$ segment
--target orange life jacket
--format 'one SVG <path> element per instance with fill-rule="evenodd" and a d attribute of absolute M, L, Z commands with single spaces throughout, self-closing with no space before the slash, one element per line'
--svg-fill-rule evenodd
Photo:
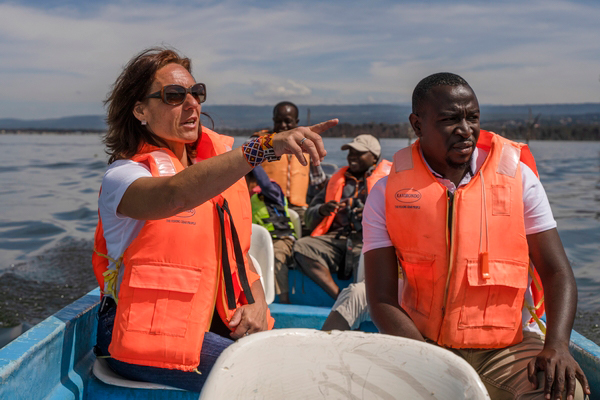
<path fill-rule="evenodd" d="M 343 191 L 346 181 L 345 174 L 348 169 L 348 166 L 341 168 L 332 175 L 327 185 L 326 192 L 325 203 L 333 200 L 339 202 L 342 198 Z M 371 191 L 372 187 L 383 177 L 388 175 L 392 166 L 392 162 L 383 159 L 376 167 L 369 176 L 366 177 L 367 193 Z M 335 212 L 330 215 L 325 217 L 315 228 L 311 234 L 311 236 L 321 236 L 328 232 L 335 218 L 336 212 Z"/>
<path fill-rule="evenodd" d="M 482 130 L 477 146 L 490 152 L 480 170 L 468 184 L 457 189 L 453 195 L 434 177 L 421 156 L 419 141 L 395 154 L 394 162 L 386 187 L 386 213 L 387 229 L 394 246 L 404 274 L 404 287 L 399 302 L 424 336 L 443 346 L 457 348 L 503 348 L 522 341 L 522 309 L 528 282 L 529 257 L 524 224 L 520 160 L 529 165 L 534 160 L 527 147 Z M 531 169 L 537 173 L 534 163 Z"/>
<path fill-rule="evenodd" d="M 119 262 L 125 268 L 119 290 L 116 315 L 109 351 L 114 359 L 134 364 L 188 371 L 193 371 L 199 364 L 204 333 L 209 330 L 215 307 L 226 326 L 239 306 L 253 302 L 250 286 L 260 277 L 249 269 L 246 255 L 250 246 L 251 226 L 251 213 L 248 192 L 243 178 L 220 194 L 195 208 L 164 219 L 146 221 L 138 235 L 127 248 Z M 184 168 L 170 150 L 145 144 L 132 159 L 147 165 L 153 176 L 168 176 L 180 172 Z M 201 160 L 231 150 L 233 138 L 222 136 L 203 128 L 197 151 Z M 109 260 L 101 261 L 104 257 L 95 254 L 94 269 L 101 288 L 105 288 L 104 281 Z M 100 220 L 96 233 L 95 248 L 97 252 L 106 248 Z M 275 321 L 268 315 L 270 329 Z"/>
<path fill-rule="evenodd" d="M 266 162 L 261 165 L 271 180 L 275 181 L 282 189 L 290 205 L 305 207 L 307 206 L 306 199 L 309 183 L 310 165 L 303 166 L 294 155 L 283 155 L 279 161 Z M 305 156 L 310 163 L 308 155 Z"/>

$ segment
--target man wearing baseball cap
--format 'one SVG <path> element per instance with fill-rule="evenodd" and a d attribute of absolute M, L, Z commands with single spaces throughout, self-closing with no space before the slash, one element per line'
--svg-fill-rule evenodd
<path fill-rule="evenodd" d="M 391 163 L 385 159 L 380 162 L 381 148 L 378 139 L 371 135 L 363 134 L 356 137 L 349 143 L 342 145 L 341 150 L 348 150 L 348 166 L 339 169 L 330 179 L 327 185 L 312 201 L 305 214 L 306 226 L 312 231 L 311 236 L 303 237 L 294 244 L 294 258 L 303 273 L 313 280 L 333 298 L 337 298 L 340 290 L 332 277 L 332 273 L 337 273 L 339 279 L 351 279 L 358 262 L 362 245 L 362 211 L 369 191 L 378 180 L 389 174 Z"/>
<path fill-rule="evenodd" d="M 379 158 L 381 154 L 381 148 L 379 140 L 373 136 L 368 134 L 362 134 L 355 137 L 350 143 L 344 144 L 341 148 L 341 150 L 347 150 L 351 148 L 359 152 L 363 153 L 369 151 L 377 158 Z"/>

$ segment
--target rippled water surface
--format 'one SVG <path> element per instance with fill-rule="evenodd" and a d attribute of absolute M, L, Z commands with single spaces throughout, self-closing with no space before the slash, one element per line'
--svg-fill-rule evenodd
<path fill-rule="evenodd" d="M 46 135 L 0 135 L 2 158 L 0 162 L 0 288 L 3 298 L 0 302 L 0 320 L 9 312 L 11 318 L 37 322 L 56 307 L 67 304 L 83 290 L 95 286 L 91 269 L 91 244 L 97 218 L 97 192 L 107 163 L 100 135 Z M 563 242 L 575 273 L 579 290 L 579 316 L 585 320 L 580 327 L 584 334 L 594 333 L 600 320 L 600 269 L 597 264 L 600 254 L 600 142 L 531 142 L 530 146 L 537 161 L 542 181 L 547 191 Z M 339 149 L 348 139 L 326 139 L 325 143 L 329 154 L 325 161 L 344 166 L 346 153 Z M 407 145 L 406 139 L 383 139 L 382 144 L 384 158 L 390 159 L 395 151 Z M 236 145 L 241 144 L 245 138 L 236 138 Z M 9 307 L 9 300 L 18 304 L 13 307 Z"/>
<path fill-rule="evenodd" d="M 0 164 L 0 274 L 13 264 L 24 261 L 30 257 L 51 249 L 64 239 L 80 239 L 91 240 L 97 219 L 97 195 L 100 181 L 106 166 L 106 156 L 99 135 L 0 135 L 0 146 L 2 153 Z"/>

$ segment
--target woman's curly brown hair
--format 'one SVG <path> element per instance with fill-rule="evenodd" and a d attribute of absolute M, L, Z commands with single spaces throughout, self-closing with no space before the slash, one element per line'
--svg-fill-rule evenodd
<path fill-rule="evenodd" d="M 166 143 L 140 123 L 133 113 L 135 105 L 138 101 L 143 101 L 149 92 L 157 71 L 168 64 L 173 63 L 181 65 L 191 73 L 191 60 L 181 56 L 174 50 L 163 47 L 152 47 L 143 51 L 130 60 L 114 84 L 110 93 L 104 103 L 107 108 L 107 119 L 108 131 L 104 138 L 104 142 L 107 147 L 106 151 L 109 156 L 109 165 L 117 160 L 130 158 L 137 153 L 141 144 L 146 143 L 161 147 L 166 147 Z M 193 143 L 188 150 L 192 153 L 197 143 Z"/>

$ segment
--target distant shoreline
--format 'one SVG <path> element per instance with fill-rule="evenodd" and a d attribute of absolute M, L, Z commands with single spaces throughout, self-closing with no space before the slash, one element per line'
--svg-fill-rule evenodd
<path fill-rule="evenodd" d="M 504 125 L 508 128 L 526 124 L 533 120 L 541 126 L 583 124 L 600 124 L 600 103 L 575 103 L 570 104 L 492 105 L 480 104 L 482 127 L 500 128 Z M 398 125 L 406 124 L 413 108 L 408 104 L 373 104 L 351 105 L 299 105 L 299 124 L 309 125 L 337 117 L 341 123 L 356 126 L 375 124 Z M 236 105 L 204 105 L 201 110 L 208 115 L 202 117 L 202 123 L 209 127 L 214 123 L 216 132 L 231 130 L 242 131 L 268 129 L 272 128 L 272 106 Z M 106 114 L 68 116 L 57 118 L 35 119 L 0 118 L 0 130 L 21 131 L 76 132 L 93 133 L 107 131 Z"/>
<path fill-rule="evenodd" d="M 105 134 L 107 130 L 62 130 L 40 129 L 0 129 L 0 135 L 5 134 L 66 134 L 70 134 L 74 135 L 79 134 Z"/>
<path fill-rule="evenodd" d="M 563 118 L 538 122 L 537 119 L 523 120 L 506 120 L 482 122 L 482 129 L 490 130 L 510 139 L 521 140 L 556 140 L 595 141 L 600 140 L 600 121 L 595 118 L 583 119 Z M 335 138 L 354 137 L 361 134 L 370 134 L 379 138 L 415 138 L 409 123 L 388 124 L 384 123 L 369 123 L 357 124 L 341 123 L 323 134 L 323 137 Z M 0 129 L 0 134 L 27 134 L 31 135 L 56 134 L 86 135 L 91 134 L 101 135 L 106 133 L 106 130 L 90 129 Z M 221 134 L 237 137 L 249 137 L 258 129 L 243 129 L 221 128 L 215 125 L 214 129 Z"/>

